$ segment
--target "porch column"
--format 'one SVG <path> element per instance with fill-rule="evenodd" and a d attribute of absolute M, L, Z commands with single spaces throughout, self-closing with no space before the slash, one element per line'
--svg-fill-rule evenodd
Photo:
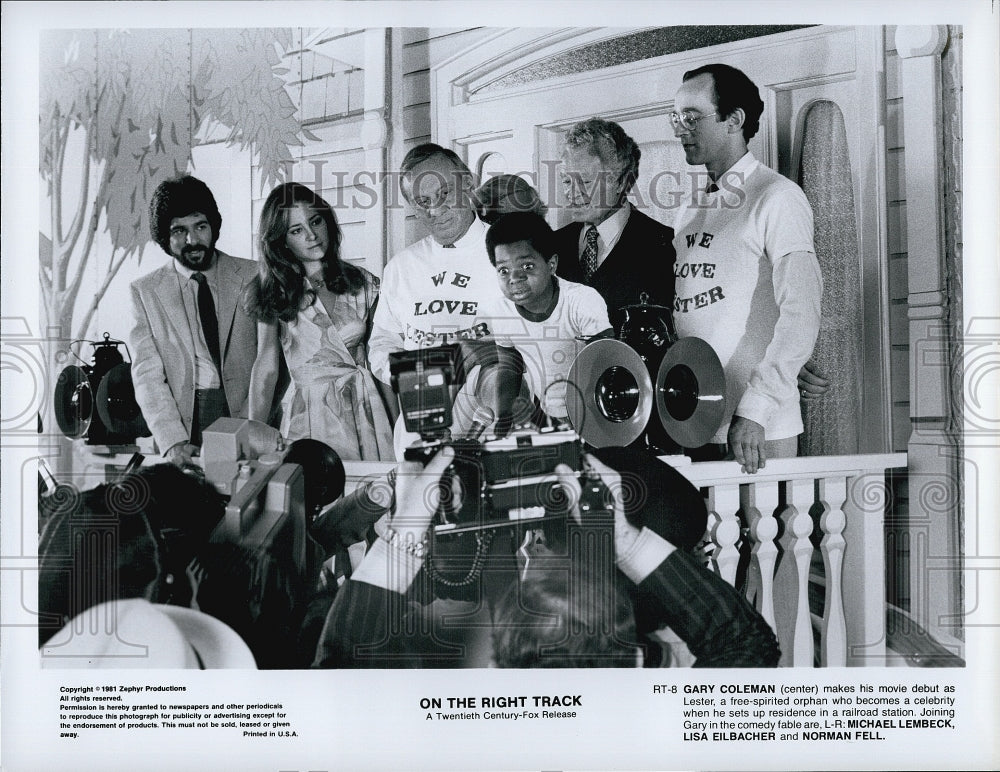
<path fill-rule="evenodd" d="M 908 267 L 909 374 L 912 433 L 908 443 L 909 475 L 909 578 L 912 615 L 932 633 L 944 639 L 961 635 L 961 573 L 958 561 L 961 551 L 960 421 L 953 420 L 962 406 L 952 404 L 951 350 L 959 344 L 950 333 L 950 314 L 955 312 L 947 279 L 944 216 L 941 54 L 949 37 L 946 26 L 899 26 L 894 39 L 900 60 L 905 159 L 906 235 Z"/>
<path fill-rule="evenodd" d="M 369 175 L 365 181 L 378 195 L 373 205 L 381 207 L 381 217 L 367 218 L 365 230 L 365 268 L 380 277 L 388 256 L 386 248 L 387 204 L 389 191 L 387 179 L 381 173 L 386 170 L 389 129 L 386 118 L 388 109 L 386 73 L 388 36 L 386 28 L 371 28 L 364 32 L 364 48 L 365 52 L 364 115 L 360 131 L 361 140 L 365 155 L 365 170 Z"/>

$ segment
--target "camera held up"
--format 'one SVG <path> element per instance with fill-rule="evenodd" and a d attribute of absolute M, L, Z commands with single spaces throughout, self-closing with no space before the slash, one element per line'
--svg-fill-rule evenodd
<path fill-rule="evenodd" d="M 477 577 L 494 536 L 502 534 L 516 543 L 528 529 L 543 529 L 549 543 L 559 554 L 568 549 L 567 529 L 574 526 L 567 522 L 569 500 L 555 477 L 555 467 L 562 463 L 579 472 L 582 492 L 579 500 L 580 526 L 608 526 L 614 519 L 609 491 L 597 475 L 587 471 L 583 442 L 574 431 L 517 427 L 505 437 L 480 439 L 494 422 L 493 411 L 483 407 L 476 412 L 468 436 L 453 437 L 451 433 L 455 392 L 465 381 L 460 343 L 446 346 L 394 353 L 390 357 L 391 383 L 398 396 L 406 430 L 420 434 L 421 440 L 405 450 L 405 459 L 425 463 L 447 444 L 454 449 L 455 457 L 442 482 L 442 498 L 432 528 L 432 551 L 438 583 L 453 586 L 469 583 Z"/>

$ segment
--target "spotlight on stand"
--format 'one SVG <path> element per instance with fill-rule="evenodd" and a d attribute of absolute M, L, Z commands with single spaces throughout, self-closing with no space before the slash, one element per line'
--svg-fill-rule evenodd
<path fill-rule="evenodd" d="M 137 437 L 151 435 L 135 398 L 129 363 L 125 361 L 118 347 L 124 345 L 123 341 L 111 339 L 109 333 L 104 333 L 103 342 L 87 341 L 94 348 L 92 364 L 66 366 L 58 377 L 54 394 L 54 410 L 57 423 L 64 435 L 72 439 L 85 438 L 86 445 L 124 446 L 133 444 Z"/>

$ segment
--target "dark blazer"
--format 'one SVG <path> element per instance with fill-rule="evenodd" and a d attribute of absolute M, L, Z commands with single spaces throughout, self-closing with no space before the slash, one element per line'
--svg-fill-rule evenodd
<path fill-rule="evenodd" d="M 767 623 L 739 592 L 685 551 L 675 550 L 647 577 L 636 587 L 638 624 L 654 630 L 668 625 L 687 645 L 696 658 L 695 667 L 776 667 L 780 654 L 775 635 Z M 453 666 L 462 652 L 449 651 L 416 625 L 412 629 L 413 634 L 402 633 L 401 621 L 407 612 L 407 597 L 351 578 L 342 585 L 327 617 L 313 665 L 318 668 L 400 668 Z"/>
<path fill-rule="evenodd" d="M 583 223 L 572 223 L 558 230 L 556 234 L 559 260 L 556 274 L 567 280 L 587 284 L 598 290 L 607 303 L 609 315 L 613 318 L 615 309 L 639 303 L 640 292 L 649 292 L 649 303 L 671 307 L 674 296 L 674 281 L 673 268 L 675 253 L 672 243 L 673 231 L 633 207 L 619 240 L 588 282 L 584 281 L 579 252 L 579 243 Z"/>

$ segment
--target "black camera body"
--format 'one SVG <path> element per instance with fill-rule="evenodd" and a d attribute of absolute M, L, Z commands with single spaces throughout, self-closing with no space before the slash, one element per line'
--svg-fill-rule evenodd
<path fill-rule="evenodd" d="M 453 448 L 455 455 L 446 477 L 434 528 L 435 534 L 456 533 L 513 526 L 565 517 L 568 501 L 556 478 L 555 468 L 562 463 L 579 473 L 582 491 L 579 505 L 581 516 L 586 522 L 601 512 L 609 515 L 612 511 L 607 489 L 596 475 L 585 472 L 583 444 L 574 431 L 521 429 L 501 439 L 436 441 L 419 443 L 405 450 L 405 459 L 425 463 L 446 445 Z"/>
<path fill-rule="evenodd" d="M 454 398 L 452 388 L 461 385 L 465 380 L 460 344 L 451 344 L 437 347 L 391 353 L 389 357 L 391 384 L 398 398 L 406 430 L 427 439 L 449 436 L 453 418 L 452 409 Z"/>
<path fill-rule="evenodd" d="M 422 440 L 406 449 L 403 458 L 425 464 L 446 445 L 454 448 L 454 459 L 444 479 L 441 501 L 434 525 L 434 534 L 458 533 L 521 525 L 526 523 L 566 517 L 567 499 L 555 476 L 555 467 L 563 463 L 580 474 L 581 489 L 580 512 L 586 523 L 595 517 L 609 517 L 612 512 L 606 488 L 597 476 L 585 473 L 584 443 L 573 430 L 520 428 L 503 437 L 481 441 L 476 437 L 453 439 L 450 434 L 453 396 L 449 387 L 464 382 L 460 346 L 456 344 L 390 354 L 390 372 L 407 430 L 420 433 Z"/>

